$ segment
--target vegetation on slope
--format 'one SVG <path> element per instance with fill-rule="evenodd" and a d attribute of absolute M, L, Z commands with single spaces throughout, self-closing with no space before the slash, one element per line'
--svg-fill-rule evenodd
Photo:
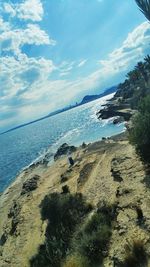
<path fill-rule="evenodd" d="M 127 78 L 123 83 L 119 84 L 117 94 L 116 92 L 115 98 L 119 98 L 119 101 L 122 103 L 126 103 L 130 104 L 132 109 L 137 109 L 138 104 L 140 103 L 141 99 L 149 94 L 150 94 L 150 57 L 148 54 L 144 59 L 144 61 L 138 62 L 139 63 L 135 66 L 134 70 L 130 71 L 126 76 Z"/>
<path fill-rule="evenodd" d="M 137 241 L 133 241 L 133 244 L 126 247 L 126 254 L 124 262 L 119 266 L 121 267 L 147 267 L 148 261 L 147 254 L 146 254 L 143 241 L 139 240 L 135 240 Z"/>
<path fill-rule="evenodd" d="M 45 243 L 39 247 L 38 254 L 31 259 L 31 266 L 34 267 L 50 266 L 55 267 L 85 267 L 94 266 L 98 264 L 102 264 L 104 258 L 107 254 L 112 228 L 112 223 L 114 219 L 114 209 L 104 205 L 104 206 L 94 213 L 89 220 L 87 216 L 91 210 L 90 206 L 86 204 L 81 194 L 72 195 L 68 192 L 67 194 L 63 194 L 53 193 L 43 199 L 41 206 L 41 212 L 42 220 L 47 220 L 48 223 L 45 235 Z M 144 58 L 144 62 L 139 62 L 134 69 L 128 73 L 125 82 L 119 85 L 117 94 L 114 96 L 119 99 L 120 103 L 130 104 L 132 109 L 138 109 L 138 113 L 133 120 L 129 138 L 131 142 L 135 145 L 137 151 L 146 161 L 150 161 L 150 77 L 150 56 L 148 55 Z M 143 244 L 136 242 L 132 245 L 132 250 L 128 253 L 122 266 L 127 267 L 141 266 L 143 267 L 147 265 L 147 259 Z M 150 0 L 136 0 L 137 4 L 148 20 L 150 20 Z M 86 217 L 86 223 L 84 223 Z"/>
<path fill-rule="evenodd" d="M 72 252 L 75 253 L 80 256 L 84 257 L 88 263 L 88 267 L 89 266 L 93 267 L 103 263 L 104 258 L 107 255 L 109 246 L 109 241 L 111 236 L 112 230 L 112 223 L 115 218 L 116 212 L 115 208 L 113 206 L 109 206 L 103 203 L 103 207 L 102 205 L 82 227 L 76 234 L 72 242 Z"/>
<path fill-rule="evenodd" d="M 136 65 L 134 69 L 127 74 L 127 78 L 124 83 L 121 83 L 118 88 L 115 98 L 119 101 L 124 104 L 129 104 L 132 109 L 136 110 L 136 114 L 137 115 L 133 116 L 131 129 L 129 131 L 129 139 L 132 144 L 135 145 L 136 149 L 139 154 L 145 161 L 149 162 L 150 160 L 150 103 L 150 56 L 148 55 L 144 58 L 144 62 L 140 62 Z"/>
<path fill-rule="evenodd" d="M 112 221 L 114 217 L 114 209 L 105 205 L 104 205 L 95 212 L 89 220 L 89 215 L 88 215 L 92 207 L 85 202 L 81 194 L 72 195 L 69 193 L 65 194 L 53 193 L 44 198 L 41 204 L 41 212 L 42 220 L 47 220 L 48 222 L 45 235 L 45 243 L 39 247 L 38 254 L 33 257 L 30 262 L 30 266 L 35 267 L 51 266 L 56 267 L 66 266 L 73 267 L 83 267 L 95 266 L 95 263 L 102 263 L 108 249 L 109 241 L 111 234 Z"/>
<path fill-rule="evenodd" d="M 64 259 L 69 250 L 70 246 L 70 240 L 75 229 L 77 225 L 81 223 L 81 222 L 91 209 L 90 205 L 86 204 L 81 194 L 77 194 L 73 195 L 69 194 L 64 194 L 52 193 L 44 198 L 41 204 L 41 212 L 42 220 L 47 220 L 48 222 L 45 235 L 45 243 L 39 247 L 38 254 L 32 258 L 31 262 L 31 266 L 41 267 L 45 266 L 59 267 L 62 259 Z"/>
<path fill-rule="evenodd" d="M 150 95 L 149 95 L 145 97 L 144 97 L 140 104 L 138 109 L 139 111 L 138 113 L 133 120 L 133 125 L 130 131 L 129 138 L 131 143 L 135 145 L 137 151 L 144 160 L 145 161 L 150 162 Z"/>

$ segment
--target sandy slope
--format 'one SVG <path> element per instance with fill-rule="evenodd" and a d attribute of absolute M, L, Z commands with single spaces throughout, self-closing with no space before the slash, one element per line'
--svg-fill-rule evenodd
<path fill-rule="evenodd" d="M 5 267 L 25 267 L 29 266 L 29 260 L 36 252 L 39 244 L 43 243 L 44 237 L 45 226 L 40 219 L 40 211 L 39 206 L 42 200 L 47 193 L 56 191 L 60 192 L 62 187 L 60 180 L 61 173 L 68 177 L 68 181 L 63 184 L 67 184 L 72 192 L 81 192 L 86 196 L 87 200 L 95 205 L 100 201 L 106 201 L 109 203 L 117 203 L 118 211 L 117 221 L 114 226 L 113 234 L 111 240 L 109 254 L 105 260 L 104 266 L 114 266 L 116 260 L 124 258 L 124 248 L 126 244 L 134 239 L 142 239 L 146 244 L 148 253 L 150 253 L 149 235 L 150 227 L 150 192 L 142 181 L 145 175 L 143 165 L 136 155 L 132 146 L 124 138 L 114 138 L 114 139 L 98 142 L 89 145 L 84 149 L 79 148 L 74 155 L 75 161 L 75 166 L 71 169 L 69 169 L 66 157 L 59 160 L 49 167 L 45 167 L 42 165 L 24 171 L 0 198 L 0 235 L 6 232 L 7 239 L 3 246 L 0 246 L 0 266 Z M 39 175 L 38 188 L 28 194 L 20 195 L 23 181 L 29 179 L 36 174 Z M 18 213 L 16 212 L 17 224 L 14 234 L 9 234 L 12 227 L 12 219 L 7 216 L 14 200 L 16 200 Z M 144 225 L 141 226 L 137 224 L 137 213 L 136 209 L 137 205 L 141 208 L 145 219 Z M 119 169 L 119 173 L 122 178 L 121 182 L 116 180 L 112 175 L 112 168 L 116 173 Z"/>

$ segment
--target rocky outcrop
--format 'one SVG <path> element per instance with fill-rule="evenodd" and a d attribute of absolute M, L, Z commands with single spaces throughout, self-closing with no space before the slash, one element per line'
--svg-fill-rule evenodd
<path fill-rule="evenodd" d="M 24 182 L 22 188 L 21 195 L 23 195 L 27 193 L 29 193 L 34 190 L 38 187 L 38 181 L 40 178 L 40 176 L 36 175 L 35 174 L 32 178 Z"/>
<path fill-rule="evenodd" d="M 111 164 L 111 171 L 113 178 L 114 181 L 118 182 L 122 182 L 123 180 L 121 176 L 121 173 L 119 169 L 118 171 L 118 163 L 121 163 L 123 159 L 119 158 L 113 158 Z"/>
<path fill-rule="evenodd" d="M 56 161 L 57 160 L 63 155 L 66 155 L 74 152 L 78 149 L 74 146 L 70 146 L 66 143 L 65 143 L 61 145 L 58 149 L 54 156 L 54 160 Z"/>
<path fill-rule="evenodd" d="M 124 118 L 122 116 L 115 118 L 113 121 L 113 123 L 114 125 L 119 124 L 123 122 L 124 122 Z"/>
<path fill-rule="evenodd" d="M 128 111 L 120 110 L 120 108 L 118 105 L 117 107 L 112 105 L 110 106 L 109 106 L 106 108 L 102 109 L 97 113 L 98 119 L 108 119 L 113 117 L 117 117 L 117 116 L 122 118 L 126 121 L 129 121 L 132 116 L 132 113 L 129 109 Z"/>

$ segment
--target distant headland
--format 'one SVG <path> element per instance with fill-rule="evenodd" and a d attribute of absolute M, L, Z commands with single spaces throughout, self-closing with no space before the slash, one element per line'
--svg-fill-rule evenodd
<path fill-rule="evenodd" d="M 1 135 L 12 131 L 26 126 L 42 120 L 46 119 L 46 118 L 54 116 L 60 113 L 62 113 L 69 110 L 85 104 L 87 103 L 103 97 L 110 94 L 115 93 L 117 90 L 117 86 L 112 86 L 111 88 L 105 89 L 103 93 L 95 95 L 87 95 L 83 97 L 82 101 L 73 105 L 70 105 L 65 107 L 61 109 L 56 110 L 52 112 L 47 115 L 32 121 L 19 125 L 8 130 L 1 133 L 0 134 Z"/>

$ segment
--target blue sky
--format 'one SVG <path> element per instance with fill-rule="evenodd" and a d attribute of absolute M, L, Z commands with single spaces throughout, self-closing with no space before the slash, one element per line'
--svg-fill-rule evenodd
<path fill-rule="evenodd" d="M 108 87 L 116 84 L 123 80 L 127 72 L 140 60 L 149 53 L 150 41 L 150 26 L 142 14 L 137 7 L 134 0 L 0 0 L 0 66 L 1 70 L 0 75 L 0 131 L 4 131 L 21 123 L 24 123 L 47 114 L 56 109 L 80 100 L 86 94 L 90 94 L 99 93 Z"/>

